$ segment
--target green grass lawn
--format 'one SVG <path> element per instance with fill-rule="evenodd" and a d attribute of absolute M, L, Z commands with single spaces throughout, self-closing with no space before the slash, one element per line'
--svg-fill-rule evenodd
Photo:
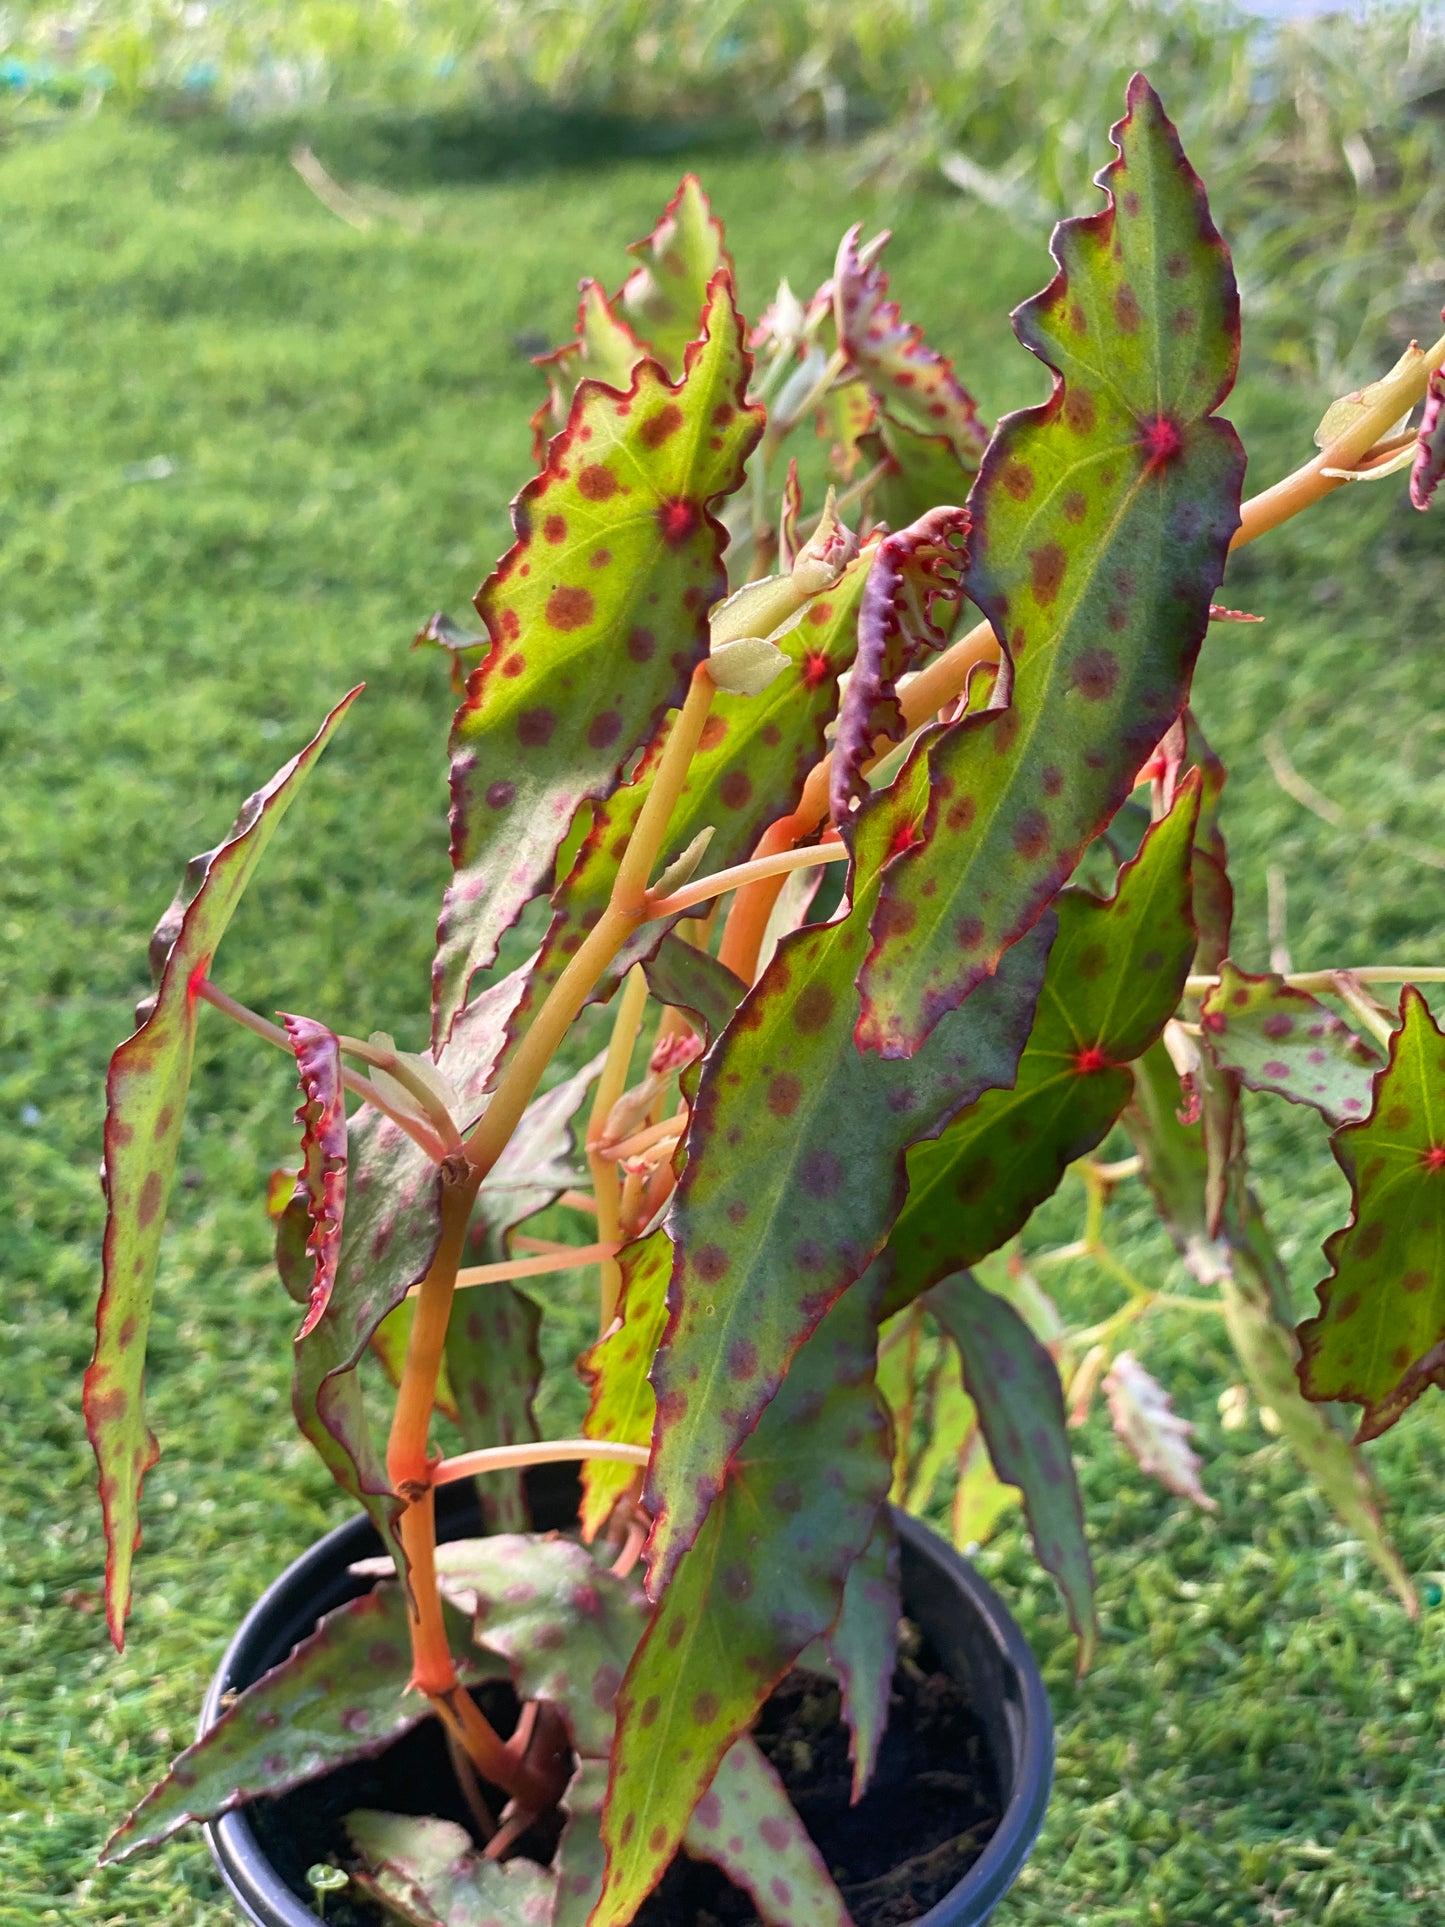
<path fill-rule="evenodd" d="M 0 1391 L 7 1459 L 0 1491 L 0 1919 L 179 1927 L 230 1919 L 203 1847 L 178 1843 L 119 1873 L 92 1869 L 101 1836 L 189 1734 L 203 1685 L 240 1613 L 282 1565 L 347 1508 L 290 1428 L 288 1335 L 295 1314 L 269 1272 L 264 1174 L 295 1158 L 287 1069 L 247 1038 L 206 1023 L 152 1339 L 152 1417 L 166 1454 L 148 1482 L 130 1645 L 114 1656 L 98 1608 L 103 1552 L 78 1390 L 89 1347 L 102 1215 L 96 1176 L 105 1061 L 145 986 L 145 940 L 184 866 L 356 680 L 369 688 L 273 851 L 227 943 L 218 977 L 244 1000 L 421 1045 L 434 909 L 444 879 L 445 665 L 406 650 L 417 623 L 439 605 L 459 613 L 507 539 L 506 503 L 529 472 L 527 421 L 537 390 L 517 337 L 566 334 L 576 276 L 619 277 L 621 244 L 648 229 L 685 160 L 537 149 L 503 174 L 499 145 L 455 126 L 315 135 L 322 159 L 405 193 L 405 216 L 358 233 L 320 206 L 286 162 L 286 139 L 98 119 L 0 151 L 0 464 L 8 481 L 0 507 Z M 1418 1924 L 1445 1883 L 1439 1729 L 1445 1709 L 1445 1399 L 1427 1400 L 1373 1451 L 1405 1558 L 1431 1602 L 1414 1628 L 1257 1423 L 1223 1432 L 1215 1402 L 1232 1375 L 1221 1335 L 1196 1320 L 1151 1331 L 1144 1351 L 1199 1429 L 1218 1515 L 1203 1517 L 1142 1482 L 1097 1416 L 1079 1437 L 1106 1631 L 1096 1671 L 1076 1686 L 1062 1611 L 1012 1526 L 981 1553 L 1043 1658 L 1060 1721 L 1059 1786 L 1036 1857 L 998 1918 L 1004 1927 L 1305 1921 L 1364 1927 Z M 1227 821 L 1242 883 L 1240 958 L 1263 963 L 1266 866 L 1285 872 L 1296 965 L 1439 958 L 1445 795 L 1438 638 L 1445 576 L 1438 529 L 1390 490 L 1352 492 L 1240 558 L 1228 595 L 1268 622 L 1213 631 L 1200 676 L 1199 711 L 1234 770 Z M 994 413 L 1042 395 L 1046 379 L 1010 337 L 1005 311 L 1047 277 L 1046 249 L 958 198 L 882 208 L 832 182 L 827 158 L 719 150 L 700 155 L 755 314 L 780 272 L 810 289 L 849 219 L 889 220 L 898 290 Z M 1344 1194 L 1310 1118 L 1261 1117 L 1259 1172 L 1304 1304 Z M 1259 487 L 1305 455 L 1323 398 L 1247 373 L 1235 407 Z M 1263 750 L 1270 729 L 1345 818 L 1330 826 L 1278 789 Z M 1131 1261 L 1154 1276 L 1172 1260 L 1127 1191 L 1118 1208 Z M 565 1379 L 548 1392 L 548 1429 L 575 1421 L 581 1392 Z M 1037 1235 L 1071 1236 L 1078 1199 L 1065 1188 Z M 1072 1309 L 1106 1302 L 1095 1279 L 1054 1275 Z"/>

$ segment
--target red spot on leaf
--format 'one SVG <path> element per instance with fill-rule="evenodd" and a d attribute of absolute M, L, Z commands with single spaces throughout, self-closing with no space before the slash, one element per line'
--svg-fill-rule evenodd
<path fill-rule="evenodd" d="M 735 810 L 742 809 L 752 799 L 753 785 L 750 776 L 743 770 L 733 769 L 724 776 L 719 786 L 719 794 L 722 802 L 727 808 Z"/>
<path fill-rule="evenodd" d="M 771 1113 L 780 1118 L 792 1115 L 801 1099 L 803 1085 L 797 1077 L 788 1073 L 778 1073 L 769 1082 L 766 1102 Z"/>
<path fill-rule="evenodd" d="M 1445 1144 L 1431 1147 L 1422 1154 L 1420 1161 L 1422 1166 L 1427 1172 L 1434 1174 L 1445 1170 Z"/>
<path fill-rule="evenodd" d="M 610 709 L 600 713 L 590 724 L 587 733 L 588 744 L 595 749 L 604 749 L 616 742 L 622 731 L 622 717 L 616 709 Z"/>
<path fill-rule="evenodd" d="M 655 652 L 656 644 L 655 637 L 651 631 L 642 627 L 634 627 L 629 634 L 626 646 L 629 659 L 640 664 L 649 661 Z"/>
<path fill-rule="evenodd" d="M 485 792 L 485 800 L 489 806 L 495 809 L 505 808 L 513 802 L 516 792 L 513 782 L 503 779 L 491 784 Z"/>
<path fill-rule="evenodd" d="M 516 733 L 519 743 L 525 748 L 539 748 L 547 746 L 554 732 L 557 718 L 550 708 L 540 707 L 519 713 L 516 724 Z"/>
<path fill-rule="evenodd" d="M 1180 427 L 1170 416 L 1161 414 L 1141 426 L 1137 439 L 1146 456 L 1146 468 L 1152 471 L 1166 467 L 1183 453 L 1184 439 Z"/>
<path fill-rule="evenodd" d="M 544 537 L 549 543 L 558 544 L 565 540 L 567 533 L 567 524 L 565 518 L 559 514 L 551 514 L 545 520 L 543 526 Z"/>
<path fill-rule="evenodd" d="M 811 691 L 818 688 L 827 679 L 829 672 L 829 660 L 825 653 L 809 650 L 805 654 L 802 666 L 802 680 L 805 688 Z"/>
<path fill-rule="evenodd" d="M 610 469 L 601 464 L 592 464 L 583 468 L 577 478 L 577 488 L 583 497 L 592 501 L 605 501 L 618 492 L 620 485 L 616 476 Z"/>
<path fill-rule="evenodd" d="M 1006 465 L 1002 473 L 1002 483 L 1008 494 L 1017 501 L 1027 500 L 1034 491 L 1036 480 L 1032 467 L 1026 463 L 1014 460 Z"/>
<path fill-rule="evenodd" d="M 693 1254 L 692 1265 L 697 1276 L 707 1283 L 716 1283 L 729 1271 L 731 1260 L 729 1254 L 720 1246 L 709 1244 L 703 1246 Z"/>
<path fill-rule="evenodd" d="M 1035 809 L 1028 809 L 1021 814 L 1014 827 L 1011 839 L 1016 850 L 1027 859 L 1035 860 L 1047 850 L 1050 840 L 1048 823 L 1042 812 Z"/>
<path fill-rule="evenodd" d="M 1108 698 L 1117 686 L 1119 671 L 1118 660 L 1111 650 L 1100 648 L 1093 648 L 1082 651 L 1071 670 L 1071 682 L 1087 701 L 1099 701 Z"/>
<path fill-rule="evenodd" d="M 668 403 L 643 423 L 638 430 L 638 438 L 647 449 L 655 450 L 668 440 L 683 426 L 684 418 L 680 407 L 675 403 Z"/>
<path fill-rule="evenodd" d="M 1050 542 L 1031 552 L 1030 557 L 1032 589 L 1036 600 L 1042 606 L 1049 606 L 1056 598 L 1068 566 L 1067 553 L 1059 543 Z"/>
<path fill-rule="evenodd" d="M 822 1199 L 834 1196 L 841 1190 L 846 1174 L 846 1167 L 836 1153 L 825 1147 L 818 1147 L 807 1153 L 799 1168 L 799 1186 L 810 1197 Z"/>
<path fill-rule="evenodd" d="M 153 1170 L 148 1175 L 142 1187 L 137 1207 L 136 1221 L 138 1226 L 143 1229 L 153 1222 L 161 1208 L 163 1191 L 163 1182 L 159 1172 Z"/>
<path fill-rule="evenodd" d="M 1088 503 L 1087 498 L 1082 491 L 1075 489 L 1069 491 L 1063 499 L 1062 510 L 1066 521 L 1074 525 L 1081 523 L 1087 513 Z"/>
<path fill-rule="evenodd" d="M 595 613 L 595 602 L 590 592 L 582 588 L 571 586 L 560 586 L 552 591 L 545 607 L 545 616 L 549 625 L 558 631 L 569 632 L 584 626 L 593 620 Z"/>
<path fill-rule="evenodd" d="M 687 542 L 699 525 L 702 513 L 695 504 L 684 499 L 676 498 L 662 503 L 656 511 L 656 519 L 665 542 L 674 547 L 680 546 Z"/>
<path fill-rule="evenodd" d="M 1081 435 L 1092 433 L 1096 423 L 1096 409 L 1092 397 L 1085 391 L 1077 387 L 1070 387 L 1066 394 L 1062 411 L 1064 421 L 1069 428 Z"/>
<path fill-rule="evenodd" d="M 1074 1058 L 1075 1071 L 1086 1075 L 1110 1067 L 1110 1061 L 1098 1046 L 1087 1046 L 1077 1052 Z"/>

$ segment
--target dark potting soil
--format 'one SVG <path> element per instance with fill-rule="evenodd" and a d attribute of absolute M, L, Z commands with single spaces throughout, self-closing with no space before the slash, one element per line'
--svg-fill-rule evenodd
<path fill-rule="evenodd" d="M 1001 1800 L 983 1734 L 964 1690 L 943 1671 L 927 1641 L 905 1620 L 877 1770 L 863 1801 L 850 1808 L 851 1769 L 836 1683 L 824 1676 L 796 1669 L 767 1701 L 754 1735 L 777 1771 L 847 1902 L 856 1927 L 901 1927 L 920 1918 L 958 1882 L 981 1853 L 999 1821 Z M 305 1872 L 318 1861 L 348 1862 L 343 1816 L 357 1806 L 440 1816 L 470 1825 L 436 1722 L 428 1721 L 374 1760 L 354 1765 L 248 1810 L 259 1846 L 295 1894 L 313 1904 Z M 751 1901 L 714 1866 L 680 1854 L 637 1916 L 635 1927 L 762 1927 Z M 379 1927 L 384 1915 L 342 1894 L 328 1896 L 325 1919 L 335 1927 Z M 518 1704 L 506 1685 L 488 1684 L 475 1695 L 501 1734 L 511 1733 Z M 558 1826 L 525 1836 L 519 1851 L 545 1864 L 554 1850 Z"/>

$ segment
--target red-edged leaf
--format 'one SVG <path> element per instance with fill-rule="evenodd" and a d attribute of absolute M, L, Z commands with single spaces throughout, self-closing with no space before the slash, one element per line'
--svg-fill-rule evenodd
<path fill-rule="evenodd" d="M 347 1130 L 340 1052 L 336 1037 L 329 1029 L 307 1018 L 283 1014 L 282 1020 L 296 1056 L 304 1100 L 295 1117 L 302 1126 L 303 1165 L 296 1181 L 296 1193 L 304 1199 L 311 1228 L 305 1249 L 314 1266 L 305 1315 L 298 1336 L 304 1338 L 313 1328 L 326 1307 L 335 1279 L 341 1244 L 347 1180 Z"/>
<path fill-rule="evenodd" d="M 1411 501 L 1418 510 L 1425 511 L 1430 507 L 1434 494 L 1445 471 L 1445 374 L 1436 369 L 1429 377 L 1409 486 Z"/>
<path fill-rule="evenodd" d="M 632 751 L 654 733 L 668 706 L 679 704 L 708 647 L 707 611 L 727 588 L 721 558 L 726 536 L 710 507 L 740 484 L 746 458 L 762 432 L 762 411 L 744 404 L 748 365 L 728 277 L 720 272 L 710 285 L 704 333 L 689 349 L 682 378 L 671 386 L 653 362 L 641 362 L 625 397 L 597 383 L 582 383 L 543 473 L 523 490 L 512 510 L 518 540 L 478 594 L 477 603 L 494 648 L 471 679 L 451 737 L 452 853 L 455 875 L 443 904 L 434 972 L 434 1036 L 444 1041 L 475 972 L 493 960 L 500 937 L 548 878 L 579 804 L 610 796 Z"/>
<path fill-rule="evenodd" d="M 1019 1488 L 1039 1560 L 1056 1578 L 1079 1642 L 1078 1667 L 1082 1673 L 1090 1663 L 1098 1631 L 1093 1602 L 1093 1571 L 1085 1537 L 1082 1507 L 1067 1438 L 1062 1393 L 1055 1364 L 1013 1307 L 961 1270 L 931 1289 L 925 1302 L 960 1350 L 967 1389 L 976 1406 L 995 1470 L 1002 1479 Z"/>
<path fill-rule="evenodd" d="M 1050 954 L 1037 1016 L 1011 1088 L 988 1091 L 935 1140 L 916 1145 L 908 1154 L 908 1200 L 888 1241 L 895 1258 L 885 1317 L 951 1270 L 975 1263 L 1015 1234 L 1058 1185 L 1069 1165 L 1103 1141 L 1133 1092 L 1132 1062 L 1154 1043 L 1175 1011 L 1196 943 L 1191 915 L 1191 848 L 1200 788 L 1197 776 L 1182 789 L 1169 816 L 1149 830 L 1136 858 L 1122 867 L 1115 895 L 1106 901 L 1072 888 L 1058 898 L 1059 932 Z"/>
<path fill-rule="evenodd" d="M 973 399 L 959 382 L 949 360 L 925 344 L 920 327 L 903 321 L 899 304 L 887 300 L 888 278 L 876 264 L 889 235 L 885 232 L 859 251 L 860 226 L 845 234 L 836 259 L 833 283 L 834 316 L 839 344 L 891 412 L 914 429 L 947 436 L 960 460 L 976 471 L 988 436 Z"/>
<path fill-rule="evenodd" d="M 331 712 L 312 741 L 243 806 L 224 842 L 191 860 L 176 898 L 155 931 L 149 950 L 156 993 L 137 1010 L 138 1029 L 113 1055 L 108 1073 L 103 1172 L 107 1211 L 95 1348 L 83 1387 L 86 1424 L 96 1456 L 107 1545 L 106 1600 L 111 1637 L 119 1648 L 130 1601 L 132 1562 L 140 1541 L 139 1502 L 142 1479 L 158 1457 L 158 1445 L 145 1420 L 144 1360 L 157 1265 L 189 1086 L 197 1019 L 197 985 L 205 978 L 224 932 L 280 820 L 358 691 L 354 690 Z"/>
<path fill-rule="evenodd" d="M 357 1809 L 346 1816 L 347 1833 L 363 1865 L 353 1876 L 357 1886 L 391 1914 L 414 1927 L 545 1927 L 551 1920 L 557 1880 L 554 1872 L 520 1856 L 507 1861 L 490 1860 L 474 1847 L 466 1828 L 444 1819 Z"/>
<path fill-rule="evenodd" d="M 445 1359 L 463 1440 L 468 1450 L 535 1440 L 540 1436 L 533 1404 L 542 1373 L 539 1337 L 542 1315 L 537 1303 L 509 1284 L 500 1282 L 467 1289 L 457 1294 L 446 1336 Z M 479 1476 L 476 1483 L 489 1529 L 496 1532 L 524 1532 L 531 1524 L 521 1472 L 502 1471 Z"/>
<path fill-rule="evenodd" d="M 850 1730 L 850 1756 L 853 1767 L 851 1803 L 861 1799 L 872 1777 L 887 1722 L 902 1608 L 900 1562 L 897 1535 L 888 1507 L 880 1506 L 869 1542 L 848 1572 L 838 1619 L 827 1636 L 827 1651 L 840 1685 L 842 1709 Z"/>
<path fill-rule="evenodd" d="M 1431 1384 L 1445 1385 L 1445 1039 L 1419 990 L 1407 985 L 1401 999 L 1401 1025 L 1392 1038 L 1388 1064 L 1375 1076 L 1372 1111 L 1364 1121 L 1343 1125 L 1330 1140 L 1337 1161 L 1351 1182 L 1355 1202 L 1350 1221 L 1324 1245 L 1331 1272 L 1318 1288 L 1320 1313 L 1300 1327 L 1302 1387 L 1315 1400 L 1347 1400 L 1363 1406 L 1356 1442 L 1380 1436 Z"/>
<path fill-rule="evenodd" d="M 1234 1073 L 1251 1090 L 1273 1092 L 1318 1110 L 1333 1123 L 1359 1120 L 1369 1112 L 1373 1078 L 1382 1065 L 1372 1048 L 1312 995 L 1287 985 L 1277 974 L 1250 975 L 1225 959 L 1220 966 L 1220 982 L 1205 999 L 1201 1013 L 1202 1038 L 1211 1057 L 1222 1070 Z"/>
<path fill-rule="evenodd" d="M 896 679 L 928 649 L 941 649 L 947 642 L 960 599 L 959 583 L 969 519 L 963 508 L 938 507 L 908 528 L 884 539 L 872 561 L 858 622 L 858 657 L 839 715 L 830 780 L 830 804 L 835 821 L 845 822 L 864 788 L 861 772 L 879 738 L 896 743 L 906 730 L 896 693 Z"/>
<path fill-rule="evenodd" d="M 973 483 L 974 468 L 961 462 L 946 435 L 929 435 L 903 425 L 884 413 L 877 418 L 876 429 L 862 438 L 859 451 L 869 472 L 882 462 L 885 468 L 867 495 L 870 518 L 900 530 L 938 506 L 964 502 Z"/>
<path fill-rule="evenodd" d="M 873 1275 L 843 1295 L 798 1354 L 778 1395 L 731 1457 L 702 1531 L 679 1565 L 641 1642 L 620 1693 L 611 1789 L 603 1829 L 609 1856 L 607 1884 L 592 1927 L 621 1927 L 667 1866 L 724 1755 L 804 1648 L 836 1621 L 848 1570 L 866 1545 L 889 1482 L 888 1428 L 873 1385 L 878 1279 Z"/>
<path fill-rule="evenodd" d="M 646 1499 L 653 1517 L 651 1586 L 659 1589 L 696 1533 L 731 1455 L 774 1394 L 794 1353 L 838 1294 L 865 1270 L 897 1216 L 905 1194 L 904 1156 L 909 1145 L 939 1132 L 984 1091 L 1012 1082 L 1037 999 L 1054 920 L 1042 921 L 1027 948 L 906 1067 L 859 1053 L 851 1041 L 858 1008 L 853 982 L 867 942 L 866 900 L 839 922 L 800 929 L 784 941 L 704 1064 L 687 1140 L 687 1162 L 669 1224 L 677 1247 L 669 1299 L 670 1317 L 653 1376 L 660 1412 Z M 864 811 L 855 836 L 860 873 L 878 871 L 877 820 Z"/>
<path fill-rule="evenodd" d="M 880 415 L 877 400 L 864 381 L 857 379 L 833 386 L 814 416 L 818 436 L 832 439 L 828 460 L 831 474 L 841 483 L 852 482 L 861 458 L 863 438 L 874 428 Z"/>
<path fill-rule="evenodd" d="M 1217 1511 L 1217 1502 L 1205 1492 L 1200 1482 L 1200 1460 L 1189 1444 L 1195 1427 L 1176 1413 L 1166 1391 L 1130 1352 L 1118 1354 L 1103 1381 L 1112 1427 L 1142 1471 L 1159 1481 L 1169 1491 L 1210 1511 Z"/>
<path fill-rule="evenodd" d="M 374 1757 L 431 1713 L 423 1697 L 406 1692 L 410 1663 L 408 1616 L 402 1587 L 383 1581 L 370 1592 L 327 1613 L 285 1659 L 237 1696 L 215 1725 L 183 1752 L 105 1845 L 102 1865 L 164 1840 L 190 1821 L 212 1819 L 262 1795 L 275 1795 L 353 1760 Z M 453 1642 L 464 1683 L 505 1676 L 505 1666 L 487 1655 L 466 1655 L 466 1627 L 461 1625 Z"/>
<path fill-rule="evenodd" d="M 852 1927 L 851 1918 L 819 1852 L 792 1805 L 777 1772 L 750 1737 L 744 1735 L 726 1752 L 708 1791 L 700 1798 L 682 1839 L 688 1853 L 719 1865 L 734 1884 L 751 1896 L 765 1927 Z"/>
<path fill-rule="evenodd" d="M 436 611 L 413 638 L 412 649 L 438 648 L 448 655 L 452 690 L 459 697 L 464 694 L 467 678 L 483 659 L 489 646 L 489 637 L 464 630 L 443 611 Z"/>
<path fill-rule="evenodd" d="M 596 379 L 623 393 L 630 387 L 634 368 L 647 352 L 628 326 L 617 314 L 598 282 L 583 280 L 574 340 L 551 352 L 533 359 L 533 365 L 543 370 L 548 383 L 548 399 L 532 418 L 534 458 L 539 467 L 544 464 L 548 439 L 565 427 L 577 383 L 584 378 Z"/>
<path fill-rule="evenodd" d="M 493 1257 L 502 1257 L 506 1235 L 525 1220 L 555 1202 L 562 1192 L 583 1180 L 575 1123 L 584 1100 L 600 1072 L 606 1053 L 600 1053 L 579 1070 L 533 1100 L 524 1111 L 515 1131 L 481 1186 L 473 1226 L 474 1241 L 484 1240 Z M 524 973 L 529 985 L 534 964 Z M 509 1028 L 517 1016 L 514 1009 L 509 1020 Z"/>
<path fill-rule="evenodd" d="M 695 339 L 714 277 L 722 270 L 733 280 L 733 266 L 725 245 L 723 231 L 697 178 L 689 173 L 683 180 L 650 235 L 628 247 L 639 263 L 622 288 L 617 302 L 655 359 L 674 377 L 682 369 L 688 345 Z"/>
<path fill-rule="evenodd" d="M 983 608 L 1007 652 L 991 708 L 928 735 L 932 802 L 919 840 L 890 864 L 873 918 L 874 945 L 863 969 L 861 1047 L 907 1057 L 943 1013 L 963 1000 L 1053 897 L 1084 849 L 1125 799 L 1143 762 L 1181 709 L 1237 517 L 1245 458 L 1232 428 L 1213 414 L 1233 384 L 1238 345 L 1238 298 L 1226 251 L 1209 218 L 1204 194 L 1152 89 L 1137 75 L 1113 138 L 1121 156 L 1098 177 L 1110 200 L 1103 213 L 1062 223 L 1052 245 L 1061 269 L 1048 290 L 1016 312 L 1016 332 L 1057 373 L 1052 399 L 1000 424 L 970 498 L 973 525 L 965 589 Z"/>
<path fill-rule="evenodd" d="M 644 968 L 650 994 L 664 1005 L 682 1009 L 696 1016 L 710 1039 L 721 1035 L 748 988 L 738 976 L 707 952 L 673 935 L 669 935 Z"/>

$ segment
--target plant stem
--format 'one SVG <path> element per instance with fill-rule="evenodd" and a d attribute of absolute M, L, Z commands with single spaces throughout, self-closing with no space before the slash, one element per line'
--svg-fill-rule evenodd
<path fill-rule="evenodd" d="M 529 1258 L 511 1259 L 488 1265 L 459 1270 L 454 1283 L 458 1289 L 521 1278 L 558 1274 L 603 1262 L 614 1255 L 618 1247 L 613 1243 L 597 1242 L 581 1246 L 566 1246 L 557 1251 Z"/>
<path fill-rule="evenodd" d="M 591 1110 L 587 1136 L 587 1155 L 597 1207 L 599 1240 L 617 1247 L 621 1234 L 620 1181 L 616 1164 L 603 1156 L 599 1143 L 612 1110 L 623 1092 L 648 995 L 645 975 L 638 965 L 629 974 L 619 1003 L 606 1057 Z M 620 1268 L 613 1255 L 600 1265 L 599 1334 L 605 1332 L 612 1321 L 622 1285 Z"/>
<path fill-rule="evenodd" d="M 448 1156 L 461 1154 L 462 1140 L 455 1121 L 446 1106 L 420 1075 L 407 1064 L 402 1054 L 349 1036 L 338 1035 L 337 1042 L 343 1054 L 358 1058 L 374 1069 L 380 1069 L 400 1084 L 415 1100 L 432 1124 Z"/>
<path fill-rule="evenodd" d="M 679 1136 L 685 1127 L 686 1116 L 673 1115 L 644 1126 L 627 1138 L 601 1147 L 597 1154 L 600 1159 L 606 1161 L 615 1172 L 618 1161 L 634 1156 L 666 1138 Z"/>
<path fill-rule="evenodd" d="M 698 880 L 664 898 L 651 902 L 648 907 L 648 919 L 668 917 L 756 881 L 783 877 L 793 870 L 846 859 L 849 853 L 840 840 L 820 845 L 790 849 L 752 859 Z"/>
<path fill-rule="evenodd" d="M 1337 968 L 1284 974 L 1282 981 L 1288 987 L 1313 993 L 1337 994 L 1336 978 L 1342 973 L 1362 984 L 1445 983 L 1445 967 L 1437 966 L 1382 965 L 1351 968 L 1344 972 Z M 1184 983 L 1184 996 L 1202 997 L 1219 986 L 1220 977 L 1213 975 L 1189 976 Z"/>
<path fill-rule="evenodd" d="M 646 1466 L 650 1457 L 650 1447 L 615 1441 L 574 1438 L 483 1448 L 442 1461 L 433 1469 L 433 1483 L 439 1485 L 480 1473 L 590 1458 Z"/>

